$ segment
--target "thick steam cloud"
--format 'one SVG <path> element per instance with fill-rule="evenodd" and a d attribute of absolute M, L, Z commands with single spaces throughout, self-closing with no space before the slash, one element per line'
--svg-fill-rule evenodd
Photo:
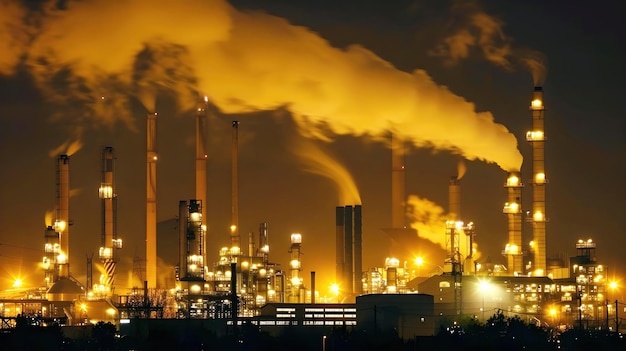
<path fill-rule="evenodd" d="M 342 49 L 331 47 L 328 42 L 306 28 L 295 26 L 280 18 L 262 13 L 239 12 L 223 0 L 188 1 L 142 0 L 117 2 L 95 0 L 66 2 L 66 8 L 47 11 L 35 28 L 20 24 L 34 33 L 27 45 L 20 37 L 10 36 L 23 44 L 27 64 L 50 99 L 90 107 L 78 120 L 85 125 L 89 122 L 110 125 L 120 122 L 132 127 L 132 119 L 128 114 L 129 96 L 140 99 L 148 111 L 154 108 L 154 97 L 164 91 L 174 93 L 182 109 L 193 108 L 194 89 L 207 95 L 214 104 L 226 113 L 238 113 L 283 107 L 289 109 L 299 126 L 310 135 L 322 136 L 325 132 L 382 138 L 390 131 L 419 147 L 427 147 L 454 152 L 470 160 L 476 159 L 497 164 L 505 170 L 519 170 L 522 160 L 515 137 L 488 112 L 476 112 L 473 104 L 438 84 L 423 70 L 408 72 L 400 71 L 365 48 L 355 45 Z M 9 72 L 19 60 L 15 51 L 1 61 L 3 72 Z M 0 22 L 5 27 L 15 23 L 14 17 L 3 13 Z M 55 90 L 56 84 L 65 87 L 60 93 Z"/>
<path fill-rule="evenodd" d="M 477 49 L 487 61 L 506 70 L 514 70 L 516 65 L 521 65 L 530 71 L 535 86 L 543 85 L 547 72 L 544 55 L 537 51 L 513 46 L 513 39 L 505 34 L 503 30 L 504 24 L 501 20 L 482 11 L 476 3 L 471 1 L 459 1 L 452 8 L 453 18 L 457 19 L 456 25 L 451 27 L 452 34 L 448 35 L 441 44 L 429 52 L 433 56 L 442 57 L 447 65 L 453 65 L 470 56 L 472 49 Z"/>

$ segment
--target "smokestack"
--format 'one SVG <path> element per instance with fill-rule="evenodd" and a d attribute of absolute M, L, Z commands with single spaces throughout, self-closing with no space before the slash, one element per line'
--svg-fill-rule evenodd
<path fill-rule="evenodd" d="M 354 290 L 353 283 L 354 270 L 353 261 L 353 206 L 345 206 L 344 237 L 344 282 L 345 290 L 347 294 L 353 294 Z"/>
<path fill-rule="evenodd" d="M 157 129 L 157 113 L 147 113 L 147 172 L 146 176 L 147 186 L 146 217 L 146 278 L 149 288 L 157 288 L 157 247 L 156 238 L 157 216 L 157 193 L 156 189 L 157 185 L 156 181 L 157 161 L 156 141 Z"/>
<path fill-rule="evenodd" d="M 400 139 L 397 135 L 392 134 L 391 138 L 392 164 L 392 228 L 396 229 L 405 227 L 405 159 L 404 161 L 405 149 L 404 140 Z"/>
<path fill-rule="evenodd" d="M 179 233 L 179 265 L 178 269 L 179 275 L 179 280 L 183 280 L 186 278 L 187 270 L 187 254 L 188 250 L 187 245 L 187 229 L 188 207 L 186 201 L 181 200 L 179 203 L 179 213 L 178 217 Z"/>
<path fill-rule="evenodd" d="M 456 221 L 460 220 L 461 216 L 460 217 L 461 206 L 460 191 L 461 193 L 460 180 L 456 176 L 452 176 L 449 182 L 449 217 L 448 215 L 450 221 Z"/>
<path fill-rule="evenodd" d="M 311 274 L 311 304 L 315 304 L 315 290 L 316 288 L 315 283 L 316 275 L 315 271 L 312 271 Z"/>
<path fill-rule="evenodd" d="M 259 256 L 263 257 L 263 263 L 266 264 L 268 263 L 269 248 L 268 239 L 268 226 L 267 222 L 264 222 L 260 224 L 259 233 L 259 249 L 260 253 Z"/>
<path fill-rule="evenodd" d="M 232 121 L 232 205 L 231 212 L 232 216 L 231 223 L 231 232 L 230 236 L 231 242 L 231 249 L 235 248 L 239 249 L 240 247 L 238 220 L 238 131 L 239 121 Z"/>
<path fill-rule="evenodd" d="M 300 257 L 301 251 L 302 236 L 298 233 L 292 233 L 291 236 L 291 246 L 289 251 L 291 254 L 290 266 L 291 276 L 291 287 L 290 302 L 300 302 L 300 295 L 301 281 L 300 279 L 301 261 Z"/>
<path fill-rule="evenodd" d="M 207 161 L 208 157 L 206 149 L 207 141 L 206 142 L 207 134 L 207 106 L 208 98 L 206 96 L 199 104 L 197 109 L 196 128 L 196 160 L 195 165 L 196 175 L 195 182 L 196 180 L 195 188 L 196 192 L 195 199 L 201 203 L 202 207 L 202 225 L 204 241 L 202 244 L 206 256 L 207 251 L 208 239 L 206 233 L 207 205 Z M 207 262 L 207 257 L 204 257 L 204 262 Z"/>
<path fill-rule="evenodd" d="M 507 258 L 508 271 L 512 274 L 519 273 L 523 273 L 522 231 L 522 219 L 521 196 L 523 185 L 521 181 L 519 172 L 509 172 L 505 186 L 507 188 L 508 196 L 503 211 L 507 216 L 508 220 L 508 242 L 503 253 Z"/>
<path fill-rule="evenodd" d="M 57 161 L 57 209 L 55 226 L 55 230 L 59 233 L 60 241 L 60 253 L 57 258 L 60 270 L 59 277 L 68 277 L 70 273 L 69 268 L 69 197 L 69 155 L 63 154 L 58 156 Z"/>
<path fill-rule="evenodd" d="M 546 275 L 546 221 L 547 223 L 546 211 L 545 186 L 548 181 L 545 171 L 544 157 L 544 146 L 546 138 L 544 131 L 544 115 L 543 92 L 542 87 L 535 87 L 532 96 L 530 108 L 532 116 L 532 130 L 527 133 L 527 141 L 531 142 L 533 158 L 533 178 L 531 182 L 532 186 L 533 201 L 532 218 L 528 219 L 533 223 L 534 263 L 534 274 L 539 275 Z"/>
<path fill-rule="evenodd" d="M 355 205 L 354 210 L 354 292 L 357 294 L 362 294 L 363 291 L 362 276 L 363 271 L 362 266 L 362 205 Z"/>
<path fill-rule="evenodd" d="M 102 276 L 100 283 L 110 292 L 113 284 L 116 267 L 116 248 L 122 248 L 117 244 L 116 229 L 116 205 L 117 199 L 114 186 L 114 160 L 115 156 L 113 147 L 104 147 L 102 151 L 102 176 L 99 191 L 99 196 L 102 206 L 102 224 L 101 245 L 99 251 L 99 257 L 104 267 L 105 272 Z"/>
<path fill-rule="evenodd" d="M 340 285 L 344 285 L 344 238 L 345 208 L 342 206 L 337 206 L 336 209 L 336 275 L 335 279 L 336 283 Z"/>

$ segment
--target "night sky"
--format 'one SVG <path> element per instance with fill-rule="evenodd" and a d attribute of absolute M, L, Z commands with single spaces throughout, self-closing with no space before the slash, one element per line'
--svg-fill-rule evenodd
<path fill-rule="evenodd" d="M 389 237 L 380 230 L 391 225 L 391 175 L 390 132 L 400 133 L 407 140 L 406 191 L 415 210 L 408 220 L 433 241 L 445 244 L 441 223 L 448 208 L 448 181 L 462 163 L 467 171 L 461 179 L 462 219 L 475 222 L 481 261 L 506 262 L 500 253 L 508 239 L 506 217 L 502 214 L 507 170 L 521 167 L 524 182 L 522 208 L 531 210 L 531 148 L 524 135 L 531 129 L 530 98 L 535 83 L 544 86 L 546 147 L 547 255 L 564 258 L 574 256 L 576 240 L 591 238 L 597 242 L 598 262 L 608 265 L 610 277 L 624 278 L 626 238 L 625 45 L 622 2 L 605 0 L 591 4 L 556 1 L 264 1 L 65 1 L 58 7 L 51 1 L 0 1 L 0 288 L 8 288 L 18 274 L 32 287 L 43 282 L 43 271 L 37 268 L 43 254 L 45 218 L 55 207 L 55 156 L 73 144 L 81 147 L 70 160 L 71 275 L 85 281 L 86 255 L 97 254 L 101 232 L 99 189 L 101 147 L 114 146 L 117 156 L 118 236 L 125 241 L 118 268 L 118 289 L 125 288 L 134 257 L 145 257 L 145 110 L 158 111 L 158 250 L 163 274 L 172 279 L 176 262 L 178 201 L 194 198 L 194 105 L 205 94 L 211 100 L 208 179 L 209 254 L 214 259 L 219 248 L 229 245 L 230 210 L 231 120 L 239 120 L 239 227 L 244 246 L 249 232 L 258 233 L 259 222 L 269 222 L 270 259 L 288 270 L 290 233 L 302 233 L 303 272 L 307 286 L 309 271 L 316 271 L 320 291 L 334 280 L 335 206 L 363 202 L 364 268 L 384 265 L 385 258 L 394 255 Z M 428 259 L 442 253 L 415 251 L 425 257 L 428 270 L 444 263 Z M 524 244 L 531 240 L 531 224 L 523 224 Z M 346 192 L 351 177 L 359 195 Z M 350 176 L 338 181 L 342 169 Z"/>

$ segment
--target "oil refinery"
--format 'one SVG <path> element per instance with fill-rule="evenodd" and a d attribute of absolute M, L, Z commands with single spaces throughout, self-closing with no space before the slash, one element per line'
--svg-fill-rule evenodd
<path fill-rule="evenodd" d="M 44 228 L 41 285 L 0 299 L 0 310 L 6 318 L 22 315 L 36 316 L 40 324 L 83 325 L 105 320 L 120 326 L 152 320 L 209 320 L 215 328 L 253 323 L 264 329 L 277 331 L 285 327 L 313 328 L 356 327 L 382 322 L 370 310 L 399 309 L 397 316 L 384 321 L 388 327 L 400 330 L 400 338 L 416 335 L 433 335 L 440 321 L 468 316 L 484 321 L 498 311 L 540 325 L 601 327 L 612 328 L 611 320 L 618 321 L 622 302 L 610 303 L 609 268 L 596 258 L 596 244 L 591 238 L 574 242 L 577 254 L 566 263 L 547 257 L 546 175 L 543 89 L 535 86 L 530 103 L 532 129 L 525 135 L 532 146 L 532 200 L 532 210 L 525 214 L 522 196 L 523 184 L 520 171 L 509 171 L 504 184 L 504 213 L 508 223 L 506 245 L 502 250 L 504 265 L 479 256 L 482 229 L 471 221 L 464 221 L 461 205 L 461 170 L 448 181 L 449 207 L 444 230 L 437 234 L 441 237 L 440 260 L 428 268 L 423 268 L 423 259 L 408 253 L 424 250 L 419 230 L 408 226 L 405 187 L 404 141 L 392 135 L 391 164 L 392 223 L 382 231 L 391 237 L 393 254 L 377 267 L 363 267 L 363 216 L 367 214 L 367 206 L 359 203 L 344 203 L 335 207 L 335 242 L 328 245 L 328 256 L 334 249 L 335 269 L 333 296 L 326 296 L 316 286 L 316 262 L 307 262 L 310 272 L 303 270 L 307 243 L 313 236 L 295 232 L 281 239 L 289 243 L 289 262 L 276 262 L 270 253 L 268 221 L 259 223 L 258 232 L 249 232 L 246 248 L 239 232 L 239 121 L 232 121 L 231 206 L 230 231 L 227 236 L 229 246 L 217 248 L 215 238 L 208 239 L 206 218 L 207 180 L 207 98 L 200 102 L 196 112 L 195 167 L 195 198 L 179 200 L 177 220 L 177 266 L 169 271 L 159 273 L 173 277 L 174 285 L 162 286 L 157 280 L 157 193 L 157 113 L 147 113 L 145 259 L 139 267 L 144 286 L 119 286 L 116 266 L 123 252 L 122 238 L 118 237 L 118 198 L 116 182 L 116 151 L 111 145 L 101 151 L 101 178 L 98 194 L 101 204 L 101 242 L 97 258 L 102 268 L 101 275 L 93 280 L 93 256 L 87 256 L 87 281 L 81 282 L 72 276 L 70 268 L 70 155 L 61 153 L 56 159 L 56 209 L 53 224 Z M 524 222 L 532 224 L 532 238 L 525 243 L 522 228 Z M 414 325 L 398 327 L 404 318 L 417 318 Z M 209 262 L 209 249 L 218 253 L 217 262 Z"/>

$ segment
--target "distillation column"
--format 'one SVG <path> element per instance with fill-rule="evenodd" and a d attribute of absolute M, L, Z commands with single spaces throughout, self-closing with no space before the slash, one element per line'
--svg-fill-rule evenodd
<path fill-rule="evenodd" d="M 156 241 L 157 213 L 157 186 L 156 182 L 157 160 L 156 141 L 157 117 L 157 113 L 147 113 L 147 167 L 146 182 L 147 186 L 146 211 L 146 278 L 149 288 L 157 288 L 157 245 Z"/>
<path fill-rule="evenodd" d="M 534 259 L 533 266 L 534 274 L 539 275 L 546 275 L 546 224 L 547 220 L 546 213 L 545 186 L 548 181 L 545 173 L 544 156 L 544 144 L 546 139 L 544 131 L 544 116 L 543 93 L 542 87 L 535 87 L 533 93 L 530 108 L 532 115 L 532 130 L 527 133 L 527 141 L 531 142 L 533 158 L 533 173 L 532 186 L 533 200 L 532 219 L 533 229 Z"/>
<path fill-rule="evenodd" d="M 508 223 L 508 242 L 502 254 L 507 257 L 507 267 L 510 274 L 523 273 L 522 231 L 522 216 L 523 212 L 521 206 L 521 195 L 523 185 L 521 181 L 519 172 L 509 172 L 505 186 L 507 190 L 507 201 L 504 206 L 503 213 L 507 215 Z"/>

